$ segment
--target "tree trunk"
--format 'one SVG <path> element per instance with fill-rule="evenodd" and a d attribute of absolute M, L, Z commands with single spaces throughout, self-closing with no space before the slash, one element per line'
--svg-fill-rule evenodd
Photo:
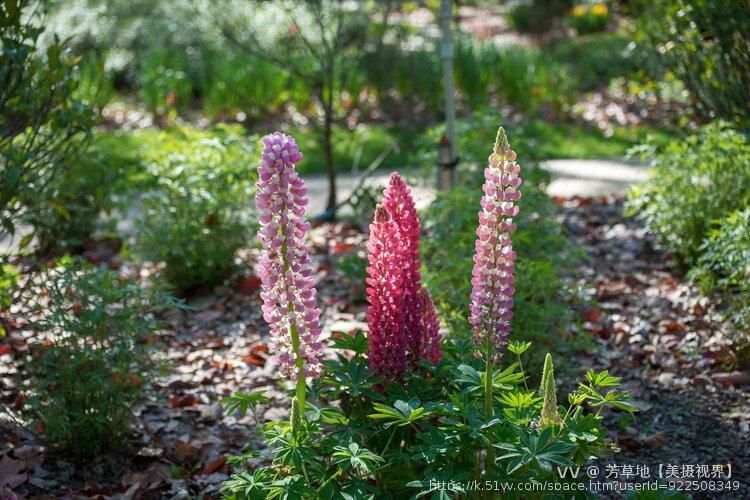
<path fill-rule="evenodd" d="M 332 121 L 329 113 L 326 111 L 325 116 L 323 144 L 326 161 L 327 174 L 329 185 L 328 198 L 326 210 L 332 218 L 335 218 L 335 211 L 337 203 L 336 184 L 336 174 L 333 161 L 332 140 Z"/>

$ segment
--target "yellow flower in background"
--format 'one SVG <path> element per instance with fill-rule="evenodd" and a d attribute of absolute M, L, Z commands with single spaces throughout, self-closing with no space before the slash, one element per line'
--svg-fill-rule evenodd
<path fill-rule="evenodd" d="M 579 5 L 575 7 L 574 7 L 572 11 L 573 16 L 578 17 L 580 17 L 586 14 L 586 7 L 583 5 Z"/>
<path fill-rule="evenodd" d="M 604 17 L 608 15 L 608 9 L 606 5 L 602 4 L 596 4 L 591 7 L 591 12 L 596 15 Z"/>

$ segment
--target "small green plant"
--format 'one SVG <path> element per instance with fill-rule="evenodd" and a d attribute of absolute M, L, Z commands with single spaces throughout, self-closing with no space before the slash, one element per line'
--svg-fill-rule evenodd
<path fill-rule="evenodd" d="M 185 293 L 220 283 L 228 277 L 234 267 L 234 257 L 237 249 L 249 241 L 253 225 L 252 212 L 252 182 L 256 176 L 255 169 L 257 158 L 237 130 L 231 127 L 221 127 L 209 134 L 186 128 L 180 129 L 177 135 L 183 134 L 181 141 L 172 137 L 172 146 L 151 159 L 146 155 L 145 162 L 155 184 L 143 197 L 142 214 L 136 222 L 138 240 L 136 249 L 145 259 L 164 264 L 164 276 L 176 292 Z"/>
<path fill-rule="evenodd" d="M 154 309 L 168 303 L 169 299 L 157 289 L 123 278 L 113 271 L 88 265 L 83 260 L 64 258 L 55 266 L 40 274 L 28 291 L 27 300 L 40 318 L 29 325 L 42 340 L 32 352 L 29 367 L 32 376 L 29 388 L 31 396 L 28 401 L 34 418 L 42 424 L 44 436 L 50 443 L 76 456 L 92 456 L 120 444 L 131 420 L 133 404 L 140 398 L 157 365 L 149 356 L 146 337 L 156 332 L 157 324 L 152 314 Z"/>

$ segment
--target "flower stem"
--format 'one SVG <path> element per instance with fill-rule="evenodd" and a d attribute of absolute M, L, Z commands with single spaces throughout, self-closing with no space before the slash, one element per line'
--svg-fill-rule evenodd
<path fill-rule="evenodd" d="M 297 370 L 296 396 L 300 418 L 304 420 L 305 416 L 306 380 L 304 370 L 304 361 L 300 353 L 300 339 L 295 324 L 290 324 L 290 334 L 292 342 L 292 348 L 295 358 L 295 363 Z M 291 308 L 291 303 L 289 307 Z"/>
<path fill-rule="evenodd" d="M 527 381 L 527 379 L 523 366 L 520 354 L 517 354 L 517 357 L 520 369 L 523 374 L 523 379 L 525 388 L 528 392 L 529 389 Z"/>
<path fill-rule="evenodd" d="M 493 374 L 494 364 L 492 360 L 493 354 L 493 348 L 489 335 L 487 338 L 487 357 L 485 377 L 485 417 L 488 421 L 494 416 L 493 405 Z M 485 473 L 490 476 L 493 472 L 495 457 L 495 451 L 491 442 L 488 447 L 486 456 Z"/>
<path fill-rule="evenodd" d="M 338 469 L 335 473 L 326 480 L 317 488 L 316 492 L 320 493 L 327 485 L 341 475 L 344 471 L 343 469 Z"/>
<path fill-rule="evenodd" d="M 300 353 L 300 339 L 296 324 L 290 321 L 290 334 L 297 373 L 296 390 L 296 397 L 298 408 L 298 412 L 300 420 L 305 420 L 305 409 L 306 385 L 304 369 L 304 360 Z M 286 241 L 282 244 L 281 253 L 283 260 L 284 273 L 288 273 L 291 267 L 287 257 L 288 245 Z M 287 309 L 290 319 L 294 313 L 294 306 L 292 302 L 288 300 Z M 286 232 L 286 224 L 282 224 L 282 233 Z M 285 289 L 287 296 L 290 292 L 288 285 Z M 297 425 L 293 420 L 292 425 Z"/>

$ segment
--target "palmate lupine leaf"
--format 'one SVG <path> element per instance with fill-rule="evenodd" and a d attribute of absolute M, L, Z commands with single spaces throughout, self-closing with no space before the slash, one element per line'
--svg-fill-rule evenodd
<path fill-rule="evenodd" d="M 340 337 L 333 339 L 333 347 L 342 350 L 350 350 L 359 355 L 364 355 L 368 349 L 368 340 L 366 335 L 362 331 L 358 331 L 353 335 L 349 335 L 345 333 L 340 333 Z"/>
<path fill-rule="evenodd" d="M 587 379 L 592 386 L 597 387 L 614 387 L 620 384 L 620 378 L 609 375 L 608 369 L 597 373 L 593 369 L 589 369 L 586 374 Z"/>
<path fill-rule="evenodd" d="M 408 401 L 399 400 L 394 403 L 392 407 L 381 403 L 373 403 L 374 413 L 367 415 L 372 419 L 385 421 L 384 428 L 387 429 L 393 426 L 403 427 L 414 423 L 432 414 L 432 411 L 428 411 L 423 407 L 418 399 L 414 398 Z"/>
<path fill-rule="evenodd" d="M 589 404 L 594 407 L 601 407 L 605 405 L 609 405 L 615 408 L 632 413 L 640 411 L 640 408 L 635 404 L 633 399 L 628 391 L 613 390 L 606 393 L 601 392 L 591 385 L 580 384 L 579 390 L 579 395 L 584 396 Z M 608 386 L 599 386 L 603 388 Z"/>
<path fill-rule="evenodd" d="M 486 372 L 481 372 L 469 365 L 464 364 L 457 367 L 455 371 L 454 379 L 457 383 L 467 385 L 466 390 L 471 393 L 484 391 Z M 495 370 L 493 373 L 493 387 L 497 389 L 510 390 L 515 385 L 523 381 L 524 375 L 522 372 L 515 372 L 519 365 L 516 361 L 503 370 Z"/>
<path fill-rule="evenodd" d="M 356 397 L 363 395 L 373 399 L 381 399 L 381 394 L 375 390 L 375 387 L 383 381 L 385 377 L 373 374 L 365 361 L 344 360 L 340 363 L 328 365 L 333 376 L 333 383 L 340 385 L 343 390 L 351 397 Z"/>
<path fill-rule="evenodd" d="M 594 414 L 583 415 L 582 408 L 579 407 L 565 422 L 565 430 L 569 438 L 582 441 L 593 442 L 605 435 L 600 428 L 601 422 L 601 417 L 598 417 Z"/>
<path fill-rule="evenodd" d="M 517 390 L 512 392 L 505 392 L 499 395 L 498 399 L 503 406 L 515 409 L 521 409 L 531 407 L 542 401 L 542 398 L 535 396 L 535 391 L 525 391 Z"/>
<path fill-rule="evenodd" d="M 551 429 L 547 428 L 538 433 L 528 434 L 522 430 L 519 439 L 519 444 L 503 443 L 495 446 L 508 452 L 497 458 L 497 461 L 511 459 L 506 468 L 507 474 L 512 474 L 522 467 L 530 464 L 535 463 L 544 471 L 548 473 L 553 473 L 553 464 L 561 466 L 572 466 L 576 465 L 566 456 L 574 447 L 572 444 L 553 439 Z"/>
<path fill-rule="evenodd" d="M 223 483 L 221 487 L 221 492 L 225 494 L 234 494 L 250 500 L 265 500 L 268 496 L 268 492 L 266 489 L 268 482 L 273 476 L 273 472 L 269 469 L 264 467 L 259 467 L 253 472 L 245 472 L 234 475 L 228 480 Z"/>
<path fill-rule="evenodd" d="M 268 489 L 268 499 L 291 500 L 297 500 L 303 498 L 315 498 L 316 492 L 309 485 L 306 479 L 301 475 L 291 475 L 273 482 Z"/>
<path fill-rule="evenodd" d="M 250 407 L 260 404 L 267 404 L 271 402 L 271 399 L 264 395 L 268 391 L 260 390 L 251 393 L 247 393 L 243 391 L 237 391 L 231 396 L 221 399 L 220 403 L 225 406 L 225 409 L 228 414 L 238 413 L 243 416 L 245 415 Z"/>
<path fill-rule="evenodd" d="M 340 465 L 344 465 L 349 468 L 353 469 L 361 474 L 374 474 L 380 464 L 384 462 L 383 458 L 365 448 L 361 448 L 357 443 L 350 442 L 347 447 L 338 446 L 334 447 L 333 459 L 333 463 Z"/>

